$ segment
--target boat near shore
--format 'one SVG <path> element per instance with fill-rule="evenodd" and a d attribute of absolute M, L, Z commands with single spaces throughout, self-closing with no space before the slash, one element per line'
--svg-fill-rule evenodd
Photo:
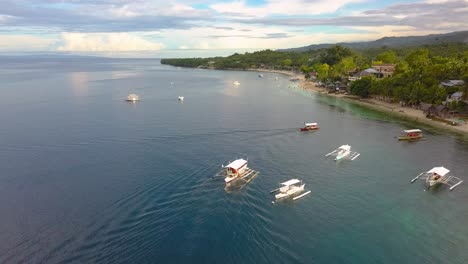
<path fill-rule="evenodd" d="M 406 140 L 410 141 L 415 140 L 419 140 L 423 138 L 423 135 L 421 130 L 419 129 L 412 129 L 408 130 L 403 130 L 401 135 L 399 137 L 398 135 L 398 140 L 403 141 L 401 140 Z"/>

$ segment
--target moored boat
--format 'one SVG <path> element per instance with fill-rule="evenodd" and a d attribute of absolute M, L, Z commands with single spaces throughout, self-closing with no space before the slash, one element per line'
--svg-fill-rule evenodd
<path fill-rule="evenodd" d="M 411 129 L 409 130 L 404 130 L 402 131 L 402 135 L 398 136 L 398 140 L 418 140 L 424 137 L 421 130 L 419 129 Z"/>
<path fill-rule="evenodd" d="M 299 131 L 311 131 L 318 130 L 319 128 L 318 124 L 316 123 L 304 123 L 304 127 L 299 129 L 301 130 Z"/>
<path fill-rule="evenodd" d="M 239 81 L 235 81 L 232 83 L 236 86 L 239 86 L 240 84 L 240 82 Z"/>
<path fill-rule="evenodd" d="M 135 94 L 129 94 L 126 99 L 126 101 L 133 102 L 139 101 L 139 96 Z"/>
<path fill-rule="evenodd" d="M 179 96 L 178 99 L 180 101 L 184 101 L 184 97 L 183 96 Z"/>

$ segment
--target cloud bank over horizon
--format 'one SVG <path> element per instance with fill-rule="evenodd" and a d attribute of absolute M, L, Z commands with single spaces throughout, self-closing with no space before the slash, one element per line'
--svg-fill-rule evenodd
<path fill-rule="evenodd" d="M 372 40 L 387 36 L 402 36 L 432 34 L 468 30 L 468 0 L 431 0 L 415 1 L 385 0 L 381 1 L 371 0 L 291 0 L 287 1 L 275 0 L 228 0 L 224 1 L 204 0 L 172 0 L 168 1 L 128 0 L 4 0 L 0 12 L 0 52 L 14 51 L 73 52 L 150 52 L 158 53 L 167 50 L 254 50 L 298 47 L 312 44 Z"/>

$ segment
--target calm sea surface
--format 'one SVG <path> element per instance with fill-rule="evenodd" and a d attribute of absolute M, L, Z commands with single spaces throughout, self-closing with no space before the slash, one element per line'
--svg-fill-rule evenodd
<path fill-rule="evenodd" d="M 0 90 L 3 98 L 0 108 L 0 263 L 468 263 L 468 144 L 466 140 L 425 128 L 426 140 L 414 143 L 398 142 L 394 137 L 409 125 L 352 104 L 321 96 L 299 89 L 284 76 L 266 73 L 262 79 L 254 72 L 216 71 L 178 68 L 160 65 L 158 60 L 40 57 L 0 57 Z M 225 192 L 223 178 L 212 178 L 225 163 L 239 157 L 248 157 L 250 167 L 261 172 L 251 183 L 238 190 Z M 409 183 L 418 173 L 442 164 L 466 182 L 450 193 L 446 187 L 426 192 L 423 182 Z M 273 197 L 269 192 L 281 182 L 292 178 L 303 179 L 312 193 L 298 201 L 272 204 Z M 323 155 L 343 144 L 349 144 L 362 156 L 351 162 L 336 163 Z M 296 130 L 305 121 L 318 121 L 322 129 L 313 133 L 301 133 Z M 123 101 L 129 93 L 138 93 L 142 100 L 135 104 Z M 176 100 L 181 94 L 186 98 L 182 104 Z M 242 84 L 237 87 L 232 84 L 237 80 Z"/>

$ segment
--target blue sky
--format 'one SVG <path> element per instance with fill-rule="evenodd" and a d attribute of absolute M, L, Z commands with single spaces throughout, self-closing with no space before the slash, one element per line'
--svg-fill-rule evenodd
<path fill-rule="evenodd" d="M 0 9 L 0 52 L 58 52 L 119 54 L 140 53 L 146 55 L 183 54 L 187 56 L 206 53 L 226 55 L 233 51 L 247 51 L 295 47 L 313 44 L 352 41 L 372 40 L 387 36 L 423 35 L 468 30 L 468 0 L 424 0 L 420 1 L 362 0 L 228 0 L 221 1 L 209 0 L 10 0 L 3 0 Z"/>

